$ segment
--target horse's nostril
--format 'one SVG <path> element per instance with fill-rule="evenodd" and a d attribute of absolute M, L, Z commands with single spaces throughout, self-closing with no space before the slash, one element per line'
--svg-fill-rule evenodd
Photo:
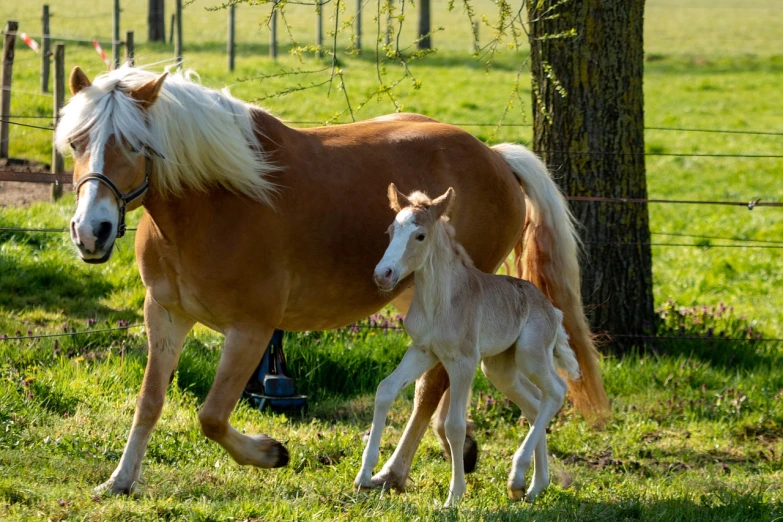
<path fill-rule="evenodd" d="M 389 279 L 391 279 L 392 275 L 392 269 L 388 268 L 384 273 L 384 278 Z"/>
<path fill-rule="evenodd" d="M 95 235 L 96 237 L 96 242 L 101 245 L 105 244 L 111 234 L 112 230 L 112 225 L 109 221 L 101 222 Z"/>

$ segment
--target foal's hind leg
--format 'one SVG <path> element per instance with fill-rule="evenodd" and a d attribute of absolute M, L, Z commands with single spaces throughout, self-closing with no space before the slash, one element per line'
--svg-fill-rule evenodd
<path fill-rule="evenodd" d="M 179 358 L 184 341 L 194 322 L 184 316 L 168 311 L 155 302 L 148 292 L 145 302 L 144 312 L 148 341 L 148 358 L 145 372 L 129 437 L 118 466 L 107 482 L 94 489 L 96 493 L 108 492 L 120 494 L 130 494 L 139 480 L 141 464 L 149 439 L 162 411 L 167 387 L 171 380 Z"/>
<path fill-rule="evenodd" d="M 541 340 L 541 329 L 537 330 L 525 327 L 516 346 L 516 358 L 517 368 L 535 384 L 541 391 L 541 395 L 538 414 L 521 446 L 514 455 L 512 469 L 509 477 L 508 486 L 511 496 L 515 496 L 514 492 L 519 491 L 519 497 L 524 486 L 524 478 L 530 464 L 534 449 L 546 438 L 546 427 L 562 405 L 567 391 L 566 381 L 556 372 L 553 360 L 553 350 L 554 338 L 547 344 Z M 531 487 L 528 493 L 528 501 L 540 492 Z"/>
<path fill-rule="evenodd" d="M 270 327 L 253 331 L 230 329 L 225 334 L 225 344 L 218 367 L 215 379 L 199 414 L 199 418 L 204 434 L 209 438 L 217 442 L 241 465 L 251 465 L 263 468 L 271 468 L 285 466 L 289 459 L 288 452 L 280 443 L 265 435 L 248 436 L 241 433 L 230 425 L 229 418 L 244 388 L 258 364 L 271 338 L 274 328 Z"/>
<path fill-rule="evenodd" d="M 541 391 L 525 376 L 520 374 L 516 366 L 514 348 L 493 357 L 487 358 L 482 361 L 482 370 L 493 385 L 517 405 L 526 419 L 532 425 L 536 420 L 540 403 Z M 531 500 L 548 486 L 550 481 L 548 470 L 548 457 L 546 437 L 542 438 L 535 448 L 533 478 L 526 497 Z M 521 500 L 524 484 L 515 484 L 515 489 L 509 488 L 508 492 L 512 501 Z"/>

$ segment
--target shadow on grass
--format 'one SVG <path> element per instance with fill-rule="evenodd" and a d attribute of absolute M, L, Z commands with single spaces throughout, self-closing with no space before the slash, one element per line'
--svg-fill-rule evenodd
<path fill-rule="evenodd" d="M 131 319 L 137 317 L 136 313 L 119 313 L 115 310 L 100 303 L 101 299 L 107 297 L 114 289 L 113 285 L 99 276 L 68 269 L 68 267 L 49 260 L 33 259 L 29 262 L 16 260 L 4 255 L 0 255 L 0 309 L 19 311 L 20 312 L 37 308 L 62 313 L 68 317 L 83 319 L 98 316 Z"/>
<path fill-rule="evenodd" d="M 778 367 L 783 363 L 783 342 L 761 339 L 751 340 L 722 339 L 718 337 L 708 339 L 693 339 L 673 337 L 662 337 L 645 343 L 641 351 L 660 356 L 683 356 L 697 359 L 717 367 L 736 369 L 748 371 Z M 627 356 L 635 358 L 639 357 L 639 350 Z"/>

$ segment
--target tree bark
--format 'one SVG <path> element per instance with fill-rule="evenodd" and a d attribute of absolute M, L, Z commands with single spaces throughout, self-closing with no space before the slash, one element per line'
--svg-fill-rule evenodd
<path fill-rule="evenodd" d="M 418 49 L 431 49 L 431 39 L 429 35 L 431 30 L 430 13 L 430 0 L 419 0 L 419 23 L 418 34 L 421 39 L 418 43 Z"/>
<path fill-rule="evenodd" d="M 155 41 L 166 42 L 165 32 L 165 0 L 148 0 L 148 41 Z"/>
<path fill-rule="evenodd" d="M 647 198 L 644 155 L 643 81 L 643 26 L 644 0 L 578 0 L 562 3 L 558 0 L 528 2 L 534 132 L 533 148 L 548 165 L 566 195 Z M 570 206 L 582 227 L 585 255 L 582 274 L 582 296 L 594 331 L 614 336 L 610 347 L 622 353 L 641 339 L 626 336 L 652 333 L 654 313 L 648 208 L 646 204 L 632 204 L 573 201 Z"/>

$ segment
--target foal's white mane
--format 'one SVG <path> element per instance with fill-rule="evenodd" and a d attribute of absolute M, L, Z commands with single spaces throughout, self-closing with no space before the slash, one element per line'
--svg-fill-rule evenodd
<path fill-rule="evenodd" d="M 84 88 L 63 108 L 54 143 L 61 152 L 68 152 L 70 139 L 85 134 L 89 135 L 88 153 L 102 157 L 104 147 L 111 136 L 123 139 L 137 150 L 148 147 L 160 153 L 164 158 L 153 157 L 153 186 L 163 194 L 179 194 L 186 187 L 204 190 L 216 183 L 236 193 L 240 193 L 269 204 L 276 186 L 267 179 L 267 174 L 277 169 L 266 159 L 255 134 L 262 132 L 253 124 L 252 111 L 261 109 L 231 96 L 227 89 L 220 91 L 209 89 L 192 80 L 198 77 L 191 71 L 172 73 L 166 78 L 157 100 L 146 112 L 128 93 L 157 78 L 157 74 L 143 69 L 124 66 L 95 78 L 91 87 Z"/>

